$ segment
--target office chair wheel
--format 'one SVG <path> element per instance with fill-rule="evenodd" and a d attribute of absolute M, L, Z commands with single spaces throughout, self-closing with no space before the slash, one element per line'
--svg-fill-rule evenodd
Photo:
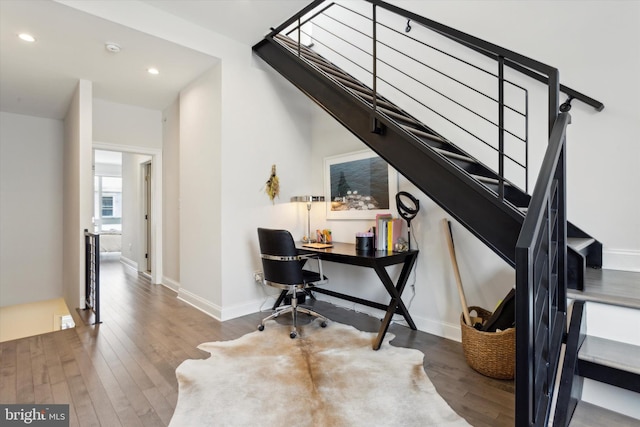
<path fill-rule="evenodd" d="M 290 338 L 293 339 L 295 339 L 297 336 L 297 332 L 293 331 L 290 334 Z"/>
<path fill-rule="evenodd" d="M 323 329 L 324 328 L 327 326 L 327 322 L 326 321 L 322 321 L 320 325 Z"/>
<path fill-rule="evenodd" d="M 264 329 L 264 325 L 260 324 L 258 327 L 259 332 L 260 331 L 263 331 Z"/>

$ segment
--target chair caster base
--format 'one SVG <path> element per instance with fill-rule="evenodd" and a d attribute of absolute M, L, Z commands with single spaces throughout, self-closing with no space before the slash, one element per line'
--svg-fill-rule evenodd
<path fill-rule="evenodd" d="M 262 324 L 258 326 L 258 331 L 263 331 L 265 327 L 264 328 L 264 324 L 263 326 Z"/>
<path fill-rule="evenodd" d="M 293 339 L 295 339 L 297 336 L 297 332 L 293 331 L 290 334 L 290 338 Z"/>

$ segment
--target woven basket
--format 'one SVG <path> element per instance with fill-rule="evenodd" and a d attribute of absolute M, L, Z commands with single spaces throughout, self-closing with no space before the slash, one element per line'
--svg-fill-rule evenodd
<path fill-rule="evenodd" d="M 515 328 L 510 328 L 504 331 L 498 332 L 485 332 L 477 330 L 472 327 L 465 324 L 463 314 L 460 318 L 462 337 L 462 343 L 465 358 L 470 367 L 482 374 L 497 379 L 513 379 L 515 374 Z M 470 312 L 475 310 L 480 318 L 485 321 L 493 314 L 489 311 L 479 307 L 472 306 L 468 308 Z"/>

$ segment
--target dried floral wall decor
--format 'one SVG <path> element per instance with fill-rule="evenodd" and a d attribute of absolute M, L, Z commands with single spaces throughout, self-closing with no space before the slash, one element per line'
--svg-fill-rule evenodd
<path fill-rule="evenodd" d="M 276 174 L 276 165 L 274 164 L 271 169 L 271 174 L 265 185 L 265 192 L 269 197 L 273 204 L 275 197 L 279 197 L 279 179 Z"/>

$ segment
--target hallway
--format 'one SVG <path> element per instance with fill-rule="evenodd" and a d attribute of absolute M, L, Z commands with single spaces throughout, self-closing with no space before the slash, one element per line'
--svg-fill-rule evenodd
<path fill-rule="evenodd" d="M 151 285 L 146 278 L 117 261 L 102 261 L 102 325 L 87 325 L 76 318 L 77 328 L 7 342 L 0 344 L 0 358 L 2 374 L 0 401 L 4 403 L 70 403 L 70 426 L 106 425 L 113 426 L 164 426 L 169 423 L 177 401 L 178 390 L 175 369 L 184 359 L 209 357 L 207 353 L 198 350 L 195 346 L 208 341 L 232 340 L 254 330 L 266 313 L 257 313 L 221 323 L 176 298 L 174 292 L 162 286 Z M 425 369 L 438 391 L 456 411 L 476 427 L 513 426 L 513 381 L 492 380 L 473 371 L 465 363 L 459 343 L 393 324 L 389 331 L 396 335 L 395 345 L 417 348 L 425 353 Z M 376 331 L 380 320 L 317 301 L 316 308 L 332 320 L 350 324 L 362 330 Z"/>

